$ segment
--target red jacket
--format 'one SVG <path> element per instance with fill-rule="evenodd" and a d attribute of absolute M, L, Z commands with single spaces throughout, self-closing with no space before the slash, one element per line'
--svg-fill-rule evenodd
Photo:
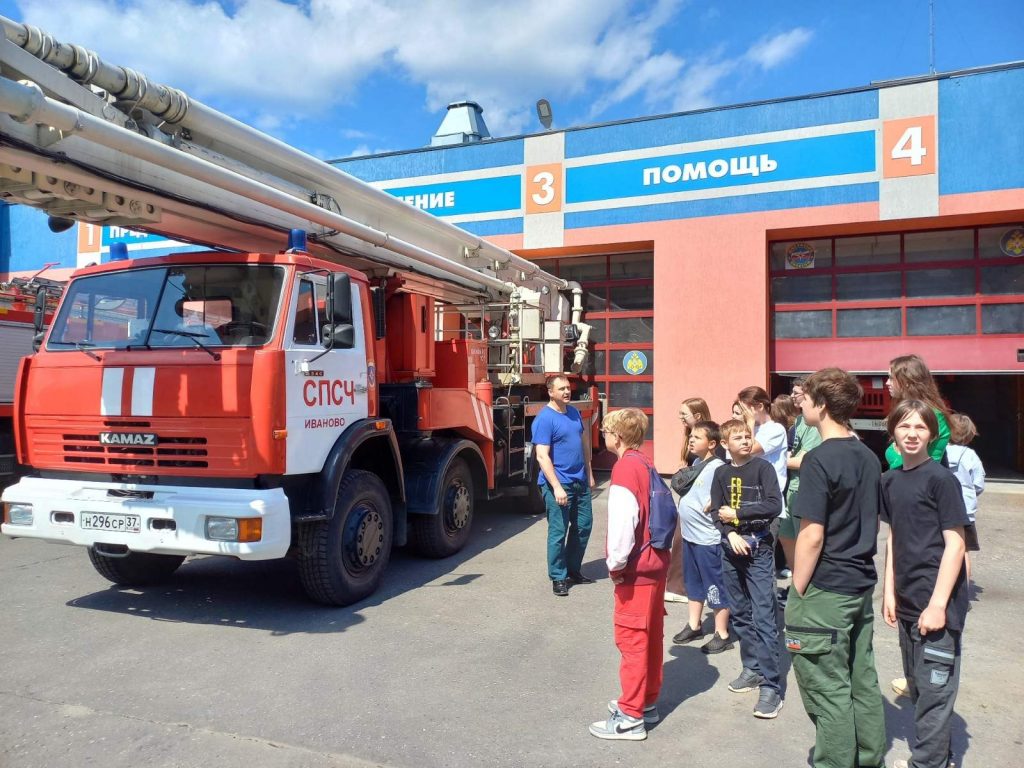
<path fill-rule="evenodd" d="M 640 452 L 630 449 L 613 466 L 608 499 L 608 537 L 606 541 L 606 556 L 609 568 L 615 576 L 621 576 L 626 584 L 654 584 L 663 580 L 666 576 L 670 560 L 670 552 L 650 547 L 649 517 L 650 511 L 650 492 L 648 462 Z M 624 565 L 620 563 L 627 550 L 629 554 Z"/>

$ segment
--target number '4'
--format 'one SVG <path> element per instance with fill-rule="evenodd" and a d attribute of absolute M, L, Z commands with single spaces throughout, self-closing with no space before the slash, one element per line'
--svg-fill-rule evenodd
<path fill-rule="evenodd" d="M 923 157 L 927 154 L 927 150 L 922 144 L 922 126 L 910 126 L 902 135 L 892 150 L 891 155 L 892 159 L 910 159 L 912 166 L 922 165 Z"/>

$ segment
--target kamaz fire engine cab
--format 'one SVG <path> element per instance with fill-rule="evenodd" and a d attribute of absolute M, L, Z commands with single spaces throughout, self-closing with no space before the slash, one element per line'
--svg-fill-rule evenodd
<path fill-rule="evenodd" d="M 588 350 L 578 287 L 187 97 L 29 27 L 0 17 L 0 197 L 81 222 L 129 227 L 218 249 L 136 260 L 115 249 L 109 261 L 74 273 L 47 333 L 38 324 L 37 351 L 21 360 L 14 391 L 17 455 L 30 473 L 4 492 L 4 535 L 86 546 L 95 569 L 117 584 L 143 584 L 171 575 L 189 554 L 221 555 L 254 560 L 294 556 L 309 597 L 341 606 L 364 598 L 376 589 L 394 546 L 410 543 L 427 556 L 444 557 L 464 547 L 477 502 L 505 492 L 535 493 L 535 471 L 527 438 L 531 418 L 546 404 L 545 377 L 581 370 Z M 594 440 L 598 404 L 590 391 L 577 402 Z"/>

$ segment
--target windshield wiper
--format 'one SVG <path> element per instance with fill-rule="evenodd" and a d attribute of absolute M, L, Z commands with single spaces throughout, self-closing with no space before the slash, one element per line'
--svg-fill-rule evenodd
<path fill-rule="evenodd" d="M 208 353 L 215 361 L 219 361 L 221 357 L 220 353 L 215 352 L 200 341 L 203 338 L 207 338 L 205 334 L 173 329 L 152 328 L 151 332 L 162 333 L 166 335 L 170 335 L 179 336 L 191 339 L 195 343 L 197 347 Z"/>
<path fill-rule="evenodd" d="M 77 350 L 81 351 L 88 356 L 97 361 L 101 361 L 101 357 L 91 351 L 91 348 L 95 348 L 97 345 L 93 343 L 85 341 L 74 341 L 76 342 L 52 340 L 48 343 L 67 346 L 74 346 Z"/>

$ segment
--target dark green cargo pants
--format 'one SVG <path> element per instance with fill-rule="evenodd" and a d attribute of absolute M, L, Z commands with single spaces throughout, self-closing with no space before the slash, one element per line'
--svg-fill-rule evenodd
<path fill-rule="evenodd" d="M 875 768 L 882 767 L 886 742 L 883 706 L 873 655 L 873 621 L 872 594 L 870 590 L 856 597 L 822 590 L 810 585 L 802 598 L 791 588 L 785 613 L 786 628 L 785 639 L 805 709 L 817 729 L 813 758 L 814 768 Z"/>

